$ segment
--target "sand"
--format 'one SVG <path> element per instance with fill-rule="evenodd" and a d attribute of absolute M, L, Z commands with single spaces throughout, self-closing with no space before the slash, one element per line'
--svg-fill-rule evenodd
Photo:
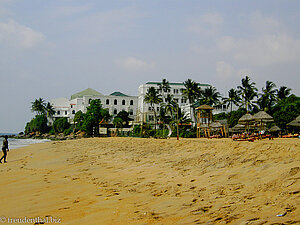
<path fill-rule="evenodd" d="M 7 164 L 0 164 L 0 189 L 1 193 L 0 208 L 0 223 L 13 218 L 52 218 L 52 223 L 55 219 L 62 224 L 222 224 L 300 224 L 300 139 L 290 139 L 263 140 L 252 142 L 238 142 L 227 139 L 210 140 L 206 139 L 168 139 L 112 138 L 92 138 L 86 139 L 35 144 L 27 147 L 9 151 Z M 285 213 L 281 218 L 276 215 Z"/>

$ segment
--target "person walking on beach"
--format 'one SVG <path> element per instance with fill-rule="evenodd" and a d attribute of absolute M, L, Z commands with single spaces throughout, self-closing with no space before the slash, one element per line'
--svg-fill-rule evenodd
<path fill-rule="evenodd" d="M 3 155 L 1 159 L 0 158 L 0 163 L 2 163 L 2 159 L 4 159 L 4 163 L 8 162 L 6 160 L 7 155 L 7 151 L 9 151 L 8 144 L 8 137 L 7 135 L 3 138 L 5 138 L 3 141 L 2 149 L 3 153 Z"/>

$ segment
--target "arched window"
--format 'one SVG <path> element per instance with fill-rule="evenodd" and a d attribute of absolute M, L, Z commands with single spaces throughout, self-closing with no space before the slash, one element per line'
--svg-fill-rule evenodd
<path fill-rule="evenodd" d="M 133 100 L 130 100 L 130 105 L 133 105 Z"/>
<path fill-rule="evenodd" d="M 114 105 L 117 105 L 117 99 L 114 100 Z"/>
<path fill-rule="evenodd" d="M 116 116 L 117 112 L 117 109 L 114 109 L 114 113 Z"/>
<path fill-rule="evenodd" d="M 122 100 L 122 105 L 125 105 L 125 100 Z"/>
<path fill-rule="evenodd" d="M 106 105 L 109 105 L 109 99 L 106 99 Z"/>
<path fill-rule="evenodd" d="M 75 110 L 72 110 L 72 114 L 75 114 Z"/>

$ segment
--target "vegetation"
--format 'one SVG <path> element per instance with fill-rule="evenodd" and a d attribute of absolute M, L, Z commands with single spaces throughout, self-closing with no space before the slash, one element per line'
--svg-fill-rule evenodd
<path fill-rule="evenodd" d="M 221 106 L 225 104 L 231 110 L 227 113 L 221 113 L 213 116 L 217 120 L 227 119 L 229 127 L 235 126 L 240 118 L 247 112 L 252 114 L 262 110 L 270 114 L 275 119 L 274 123 L 283 129 L 286 129 L 286 125 L 294 119 L 300 114 L 300 97 L 291 94 L 291 89 L 283 85 L 277 89 L 275 84 L 271 81 L 266 81 L 265 85 L 259 92 L 254 83 L 247 75 L 241 79 L 241 84 L 235 88 L 231 88 L 228 92 L 228 97 L 222 98 L 220 94 L 215 87 L 209 86 L 205 89 L 201 89 L 198 83 L 190 79 L 183 82 L 185 89 L 180 90 L 184 98 L 188 100 L 190 111 L 190 118 L 182 110 L 179 106 L 178 102 L 170 92 L 170 83 L 165 79 L 156 87 L 151 87 L 148 89 L 144 99 L 150 106 L 154 116 L 154 124 L 145 123 L 133 127 L 132 135 L 140 137 L 157 137 L 164 138 L 168 133 L 169 127 L 173 131 L 172 135 L 176 136 L 178 127 L 179 137 L 196 137 L 195 118 L 195 106 L 205 104 L 215 107 Z M 71 125 L 66 118 L 59 118 L 53 119 L 55 112 L 52 105 L 41 98 L 32 102 L 31 110 L 36 114 L 34 118 L 26 124 L 25 133 L 28 134 L 33 132 L 54 134 L 63 133 L 67 135 L 73 132 L 84 131 L 87 136 L 99 136 L 99 123 L 102 126 L 113 126 L 117 128 L 132 127 L 128 124 L 131 120 L 128 112 L 124 111 L 119 112 L 113 119 L 107 110 L 103 108 L 99 99 L 91 101 L 86 113 L 77 111 Z"/>

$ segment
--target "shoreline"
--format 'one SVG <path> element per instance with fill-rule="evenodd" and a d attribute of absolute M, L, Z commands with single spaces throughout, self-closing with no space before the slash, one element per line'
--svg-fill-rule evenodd
<path fill-rule="evenodd" d="M 0 164 L 0 171 L 3 175 L 0 185 L 6 193 L 3 197 L 3 203 L 0 207 L 2 214 L 8 218 L 35 217 L 51 216 L 62 220 L 62 224 L 193 224 L 198 223 L 227 224 L 258 224 L 285 223 L 289 221 L 300 221 L 299 196 L 300 185 L 299 180 L 300 144 L 298 139 L 261 140 L 256 142 L 236 142 L 226 139 L 181 139 L 177 142 L 176 138 L 166 139 L 115 138 L 89 138 L 61 141 L 55 141 L 27 146 L 20 151 L 8 152 L 8 164 Z M 283 213 L 287 215 L 280 217 L 275 216 Z"/>

